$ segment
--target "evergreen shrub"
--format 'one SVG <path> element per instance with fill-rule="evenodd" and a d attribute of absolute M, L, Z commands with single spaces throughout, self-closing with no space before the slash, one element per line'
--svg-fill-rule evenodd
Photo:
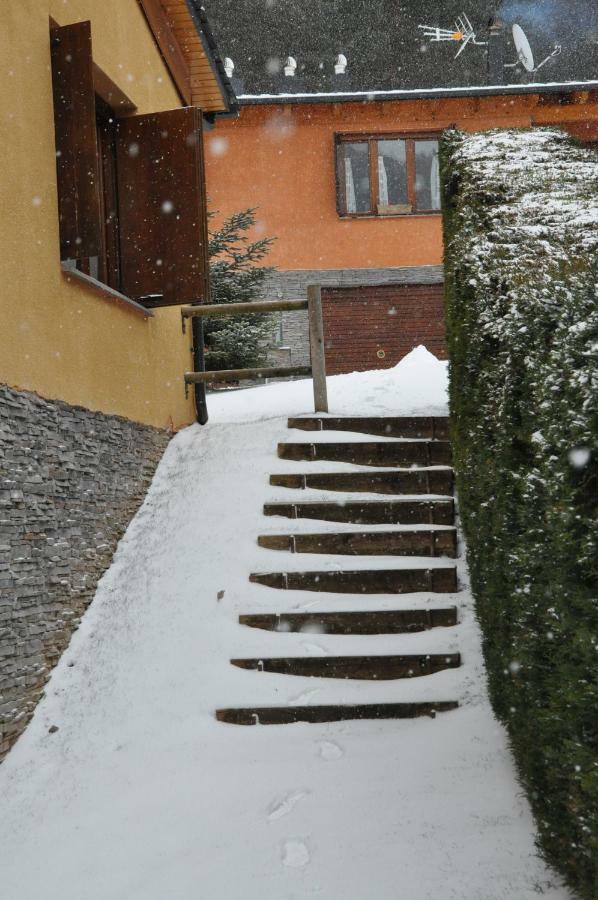
<path fill-rule="evenodd" d="M 250 302 L 261 298 L 261 292 L 267 279 L 275 270 L 261 264 L 275 240 L 268 237 L 250 241 L 247 234 L 255 224 L 255 210 L 250 208 L 236 213 L 225 219 L 220 226 L 210 231 L 209 249 L 210 263 L 210 291 L 211 301 L 217 304 Z M 236 314 L 230 317 L 205 318 L 204 331 L 206 368 L 213 371 L 227 369 L 253 368 L 263 364 L 267 357 L 270 340 L 276 325 L 275 316 L 268 314 Z M 211 220 L 217 213 L 210 213 Z"/>
<path fill-rule="evenodd" d="M 536 817 L 541 849 L 585 900 L 598 897 L 598 693 L 597 687 L 598 325 L 598 155 L 556 129 L 494 131 L 475 135 L 448 131 L 441 149 L 444 213 L 447 315 L 450 362 L 450 403 L 459 500 L 494 709 L 507 728 L 520 773 Z"/>

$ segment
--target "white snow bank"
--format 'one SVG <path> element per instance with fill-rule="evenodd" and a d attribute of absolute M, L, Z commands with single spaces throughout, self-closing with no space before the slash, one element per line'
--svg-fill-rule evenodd
<path fill-rule="evenodd" d="M 418 346 L 393 368 L 328 377 L 327 382 L 330 415 L 373 415 L 393 413 L 397 415 L 448 415 L 448 363 L 440 361 L 423 346 Z M 313 412 L 313 384 L 311 378 L 289 382 L 280 382 L 233 392 L 225 392 L 208 395 L 208 405 L 211 422 L 245 422 L 285 415 L 298 415 Z"/>

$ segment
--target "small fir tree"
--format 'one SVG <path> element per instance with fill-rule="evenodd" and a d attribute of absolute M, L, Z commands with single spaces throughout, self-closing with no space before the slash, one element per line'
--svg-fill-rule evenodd
<path fill-rule="evenodd" d="M 209 253 L 210 257 L 211 297 L 212 302 L 221 304 L 247 302 L 259 299 L 264 282 L 275 269 L 259 264 L 267 254 L 273 242 L 274 238 L 264 238 L 251 242 L 246 234 L 255 223 L 255 209 L 249 208 L 234 214 L 228 218 L 216 229 L 210 232 Z M 249 314 L 206 319 L 204 325 L 206 368 L 210 370 L 249 368 L 260 365 L 266 357 L 268 346 L 275 324 L 274 316 L 261 314 Z M 210 218 L 217 214 L 211 213 Z"/>

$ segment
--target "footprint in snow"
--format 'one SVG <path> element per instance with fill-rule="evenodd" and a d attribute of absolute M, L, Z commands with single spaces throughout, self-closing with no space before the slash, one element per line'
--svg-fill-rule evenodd
<path fill-rule="evenodd" d="M 344 753 L 343 749 L 340 746 L 333 742 L 328 741 L 324 741 L 319 743 L 319 754 L 321 758 L 327 761 L 337 760 L 343 757 Z"/>
<path fill-rule="evenodd" d="M 267 814 L 268 821 L 275 821 L 289 814 L 300 800 L 307 796 L 308 791 L 300 791 L 290 794 L 281 800 L 273 802 L 268 809 Z"/>
<path fill-rule="evenodd" d="M 303 868 L 309 863 L 311 858 L 307 845 L 302 840 L 288 840 L 283 843 L 281 856 L 282 864 L 287 867 L 294 868 Z"/>
<path fill-rule="evenodd" d="M 289 698 L 288 702 L 291 704 L 300 704 L 304 702 L 314 696 L 320 692 L 319 687 L 314 689 L 309 689 L 304 691 L 292 698 Z"/>

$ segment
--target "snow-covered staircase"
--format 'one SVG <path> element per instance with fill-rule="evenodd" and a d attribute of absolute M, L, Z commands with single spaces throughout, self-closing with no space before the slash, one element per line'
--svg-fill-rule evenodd
<path fill-rule="evenodd" d="M 271 475 L 270 485 L 298 490 L 320 490 L 327 494 L 289 502 L 268 502 L 263 515 L 290 520 L 279 532 L 259 535 L 257 544 L 267 550 L 300 555 L 302 567 L 271 572 L 254 572 L 249 581 L 279 591 L 307 591 L 330 608 L 313 612 L 244 613 L 239 619 L 241 625 L 272 632 L 272 655 L 232 659 L 231 664 L 241 669 L 301 677 L 389 682 L 426 678 L 461 665 L 461 653 L 443 647 L 437 636 L 424 650 L 420 639 L 415 653 L 410 645 L 418 632 L 449 633 L 458 623 L 458 608 L 451 600 L 459 590 L 456 565 L 450 561 L 458 555 L 448 423 L 446 418 L 336 417 L 289 418 L 289 428 L 318 433 L 318 441 L 278 444 L 278 458 L 288 460 L 339 462 L 355 470 Z M 429 716 L 456 708 L 458 703 L 450 697 L 402 700 L 396 687 L 391 702 L 287 706 L 279 705 L 221 709 L 216 712 L 219 721 L 245 725 Z M 276 632 L 299 635 L 404 635 L 404 650 L 390 654 L 373 652 L 346 655 L 276 656 Z M 310 567 L 310 553 L 320 558 L 353 557 L 349 565 Z M 360 610 L 335 610 L 342 598 L 363 598 Z M 342 492 L 338 499 L 331 499 L 328 492 Z M 375 499 L 377 494 L 391 495 L 391 499 Z"/>

